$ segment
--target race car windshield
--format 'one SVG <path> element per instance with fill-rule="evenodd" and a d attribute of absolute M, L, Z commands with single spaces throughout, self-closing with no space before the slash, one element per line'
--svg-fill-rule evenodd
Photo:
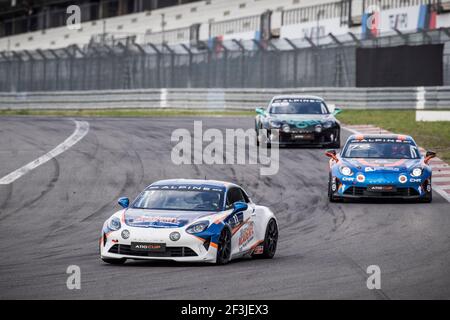
<path fill-rule="evenodd" d="M 303 99 L 282 99 L 278 100 L 274 100 L 271 105 L 270 110 L 270 114 L 329 114 L 327 107 L 323 102 L 319 100 Z"/>
<path fill-rule="evenodd" d="M 353 142 L 348 144 L 343 154 L 343 157 L 348 158 L 369 158 L 392 159 L 416 159 L 420 158 L 420 156 L 417 147 L 411 144 L 407 143 L 398 143 L 384 142 L 380 143 L 360 142 Z"/>
<path fill-rule="evenodd" d="M 146 190 L 134 201 L 132 208 L 142 209 L 173 210 L 200 211 L 221 211 L 223 204 L 223 192 L 213 191 L 208 191 L 164 190 Z"/>

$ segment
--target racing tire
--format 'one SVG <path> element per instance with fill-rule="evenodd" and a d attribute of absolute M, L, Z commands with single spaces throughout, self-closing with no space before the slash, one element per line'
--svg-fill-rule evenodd
<path fill-rule="evenodd" d="M 231 257 L 231 240 L 232 236 L 230 230 L 226 227 L 225 227 L 220 234 L 217 249 L 217 253 L 216 264 L 219 265 L 224 265 L 228 263 L 230 261 Z"/>
<path fill-rule="evenodd" d="M 121 265 L 125 263 L 126 261 L 126 259 L 125 258 L 119 259 L 103 258 L 101 258 L 103 262 L 110 264 L 117 265 Z"/>
<path fill-rule="evenodd" d="M 276 221 L 272 218 L 267 224 L 265 236 L 263 244 L 263 252 L 262 254 L 258 254 L 252 255 L 253 258 L 260 259 L 272 259 L 274 256 L 276 252 L 278 239 L 278 227 Z"/>
<path fill-rule="evenodd" d="M 430 184 L 430 188 L 431 188 L 429 192 L 426 192 L 425 196 L 421 198 L 420 199 L 419 201 L 423 203 L 431 203 L 432 201 L 432 189 Z M 430 183 L 429 181 L 428 183 Z"/>
<path fill-rule="evenodd" d="M 330 148 L 335 149 L 339 149 L 341 148 L 340 137 L 340 133 L 338 130 L 337 135 L 337 141 L 336 141 L 330 145 Z"/>
<path fill-rule="evenodd" d="M 331 177 L 330 175 L 328 182 L 328 198 L 329 202 L 333 202 L 332 203 L 336 202 L 340 202 L 341 200 L 334 197 L 331 189 Z"/>

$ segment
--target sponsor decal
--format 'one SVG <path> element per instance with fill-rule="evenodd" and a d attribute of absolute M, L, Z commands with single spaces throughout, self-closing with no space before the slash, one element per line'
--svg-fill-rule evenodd
<path fill-rule="evenodd" d="M 131 250 L 136 251 L 147 251 L 164 252 L 166 247 L 164 243 L 143 243 L 131 242 Z"/>
<path fill-rule="evenodd" d="M 240 251 L 246 246 L 254 239 L 254 224 L 255 223 L 251 222 L 249 223 L 241 229 L 239 236 L 239 249 Z"/>
<path fill-rule="evenodd" d="M 156 222 L 171 223 L 176 224 L 178 223 L 178 219 L 174 217 L 170 217 L 152 216 L 140 216 L 136 217 L 133 217 L 133 222 L 136 223 Z"/>
<path fill-rule="evenodd" d="M 372 167 L 366 167 L 364 171 L 367 172 L 372 172 L 376 170 Z"/>
<path fill-rule="evenodd" d="M 224 191 L 224 189 L 210 186 L 187 185 L 154 185 L 156 186 L 151 186 L 146 189 L 149 190 L 178 190 L 197 191 L 203 191 L 220 192 Z"/>
<path fill-rule="evenodd" d="M 413 142 L 410 140 L 402 140 L 394 138 L 371 138 L 361 137 L 357 137 L 354 139 L 350 140 L 350 142 L 355 143 L 367 142 L 370 143 L 394 143 L 405 144 L 409 144 L 413 145 Z"/>
<path fill-rule="evenodd" d="M 353 182 L 354 181 L 354 177 L 350 177 L 344 176 L 343 178 L 342 176 L 342 181 Z"/>
<path fill-rule="evenodd" d="M 262 254 L 263 252 L 263 245 L 260 245 L 256 247 L 253 253 L 254 254 Z"/>
<path fill-rule="evenodd" d="M 407 181 L 407 177 L 404 175 L 400 175 L 399 178 L 399 182 L 402 183 L 406 183 Z"/>
<path fill-rule="evenodd" d="M 420 182 L 418 183 L 422 182 L 422 179 L 421 178 L 412 178 L 411 177 L 410 182 L 415 183 Z"/>
<path fill-rule="evenodd" d="M 391 185 L 370 185 L 372 186 L 368 186 L 368 190 L 371 191 L 377 191 L 388 192 L 392 192 L 396 191 L 396 187 Z"/>

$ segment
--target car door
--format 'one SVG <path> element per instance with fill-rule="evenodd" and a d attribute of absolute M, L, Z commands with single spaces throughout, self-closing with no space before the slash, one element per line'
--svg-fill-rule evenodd
<path fill-rule="evenodd" d="M 247 210 L 235 213 L 229 217 L 228 222 L 232 232 L 232 254 L 237 255 L 242 254 L 249 250 L 255 239 L 255 226 L 253 216 L 255 209 L 253 205 L 244 191 L 237 187 L 231 187 L 227 193 L 227 209 L 232 209 L 234 203 L 239 201 L 242 202 L 246 202 L 249 206 Z"/>

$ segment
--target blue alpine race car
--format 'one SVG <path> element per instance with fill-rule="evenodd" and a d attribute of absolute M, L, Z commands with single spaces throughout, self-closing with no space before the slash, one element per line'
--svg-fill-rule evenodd
<path fill-rule="evenodd" d="M 339 155 L 335 150 L 327 150 L 326 154 L 330 159 L 329 163 L 330 169 L 329 173 L 328 196 L 330 202 L 334 202 L 348 198 L 385 198 L 416 199 L 423 202 L 432 202 L 432 187 L 431 183 L 432 171 L 429 162 L 436 154 L 429 150 L 424 157 L 420 154 L 418 147 L 412 137 L 404 135 L 389 134 L 370 134 L 368 135 L 351 135 Z"/>

